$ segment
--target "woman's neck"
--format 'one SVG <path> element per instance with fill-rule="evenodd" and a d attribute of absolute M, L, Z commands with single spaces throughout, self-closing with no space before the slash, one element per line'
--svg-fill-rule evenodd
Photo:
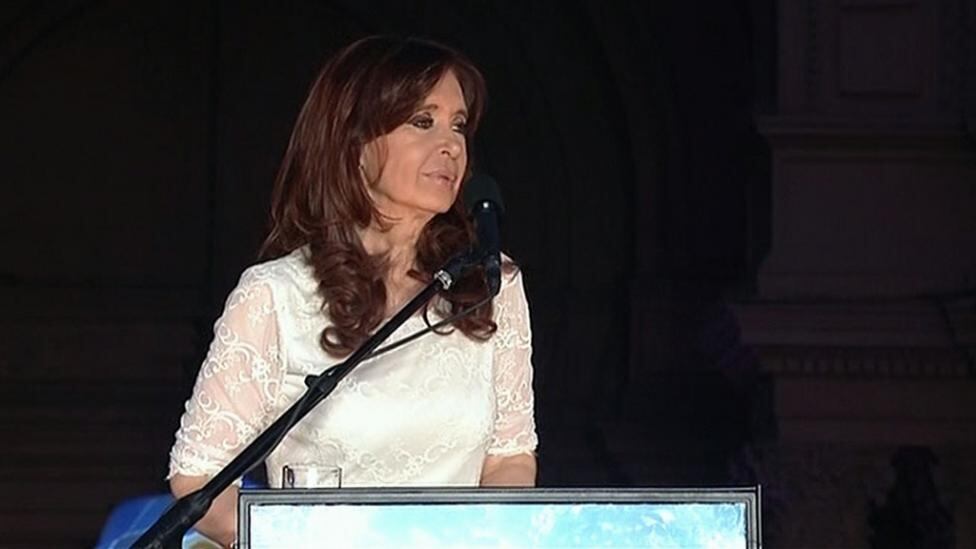
<path fill-rule="evenodd" d="M 421 289 L 422 283 L 408 274 L 416 267 L 417 245 L 421 232 L 429 220 L 421 218 L 407 220 L 400 218 L 385 230 L 375 224 L 359 231 L 360 238 L 366 252 L 371 255 L 384 255 L 387 260 L 387 271 L 384 280 L 387 292 L 387 299 L 385 315 L 390 316 Z"/>
<path fill-rule="evenodd" d="M 371 255 L 386 255 L 388 268 L 384 280 L 387 292 L 387 299 L 384 316 L 388 317 L 398 310 L 419 291 L 420 282 L 410 276 L 408 272 L 414 268 L 416 259 L 416 246 L 422 227 L 409 226 L 397 223 L 385 231 L 373 226 L 360 230 L 360 238 L 367 253 Z"/>
<path fill-rule="evenodd" d="M 389 275 L 397 278 L 405 274 L 414 267 L 416 256 L 416 246 L 423 226 L 416 224 L 394 223 L 387 231 L 374 225 L 360 230 L 359 235 L 365 250 L 370 256 L 385 255 L 389 263 Z"/>

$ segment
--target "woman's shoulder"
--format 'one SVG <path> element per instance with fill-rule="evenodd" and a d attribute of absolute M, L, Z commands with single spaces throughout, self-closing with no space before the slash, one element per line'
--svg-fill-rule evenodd
<path fill-rule="evenodd" d="M 299 248 L 286 255 L 250 266 L 243 271 L 238 286 L 243 287 L 262 285 L 268 286 L 274 290 L 287 289 L 295 289 L 305 292 L 315 292 L 317 285 L 314 277 L 314 273 L 306 258 L 306 252 L 304 248 Z"/>
<path fill-rule="evenodd" d="M 509 293 L 513 290 L 522 291 L 523 281 L 521 265 L 510 256 L 501 252 L 502 271 L 501 276 L 501 288 L 500 293 Z"/>
<path fill-rule="evenodd" d="M 527 309 L 528 305 L 523 278 L 523 267 L 506 255 L 502 253 L 502 263 L 501 284 L 499 292 L 494 301 L 494 320 L 499 323 L 506 317 L 512 315 L 528 315 Z"/>

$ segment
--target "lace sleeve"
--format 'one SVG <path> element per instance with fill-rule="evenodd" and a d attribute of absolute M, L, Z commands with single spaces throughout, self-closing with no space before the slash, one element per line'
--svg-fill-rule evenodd
<path fill-rule="evenodd" d="M 227 463 L 269 423 L 284 374 L 278 347 L 278 324 L 270 285 L 251 269 L 244 272 L 238 285 L 228 297 L 223 313 L 214 326 L 214 337 L 205 360 L 199 371 L 193 392 L 185 407 L 170 455 L 169 478 L 176 474 L 194 476 L 215 474 Z"/>
<path fill-rule="evenodd" d="M 497 404 L 494 432 L 487 452 L 492 455 L 510 455 L 533 452 L 538 444 L 534 416 L 534 395 L 532 385 L 533 373 L 531 359 L 532 354 L 530 321 L 528 307 L 523 287 L 521 273 L 517 273 L 504 281 L 502 290 L 495 302 L 495 320 L 499 328 L 491 340 L 495 346 L 494 359 L 494 380 Z"/>

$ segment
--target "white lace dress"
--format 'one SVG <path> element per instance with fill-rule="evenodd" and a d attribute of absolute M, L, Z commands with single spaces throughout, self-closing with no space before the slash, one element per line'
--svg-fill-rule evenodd
<path fill-rule="evenodd" d="M 485 455 L 505 456 L 535 451 L 537 441 L 534 419 L 529 314 L 520 275 L 503 276 L 502 288 L 494 303 L 498 331 L 486 342 L 475 342 L 457 331 L 448 336 L 429 334 L 356 367 L 335 390 L 295 427 L 267 459 L 269 483 L 278 487 L 284 464 L 317 463 L 341 467 L 343 486 L 478 486 Z M 171 454 L 169 475 L 214 475 L 304 392 L 306 375 L 319 373 L 341 361 L 329 356 L 319 347 L 319 336 L 328 322 L 313 274 L 300 249 L 290 255 L 247 269 L 227 300 L 223 314 L 214 325 L 215 336 L 186 406 Z M 423 318 L 415 314 L 387 340 L 388 344 L 426 327 Z"/>

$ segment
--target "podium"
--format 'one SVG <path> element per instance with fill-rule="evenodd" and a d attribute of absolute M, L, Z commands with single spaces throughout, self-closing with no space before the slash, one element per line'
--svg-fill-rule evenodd
<path fill-rule="evenodd" d="M 483 489 L 479 488 L 395 489 L 356 488 L 281 490 L 242 490 L 239 501 L 239 547 L 249 549 L 319 547 L 369 548 L 506 547 L 574 548 L 611 547 L 761 549 L 760 491 L 758 487 L 701 489 L 604 488 L 578 489 Z"/>

